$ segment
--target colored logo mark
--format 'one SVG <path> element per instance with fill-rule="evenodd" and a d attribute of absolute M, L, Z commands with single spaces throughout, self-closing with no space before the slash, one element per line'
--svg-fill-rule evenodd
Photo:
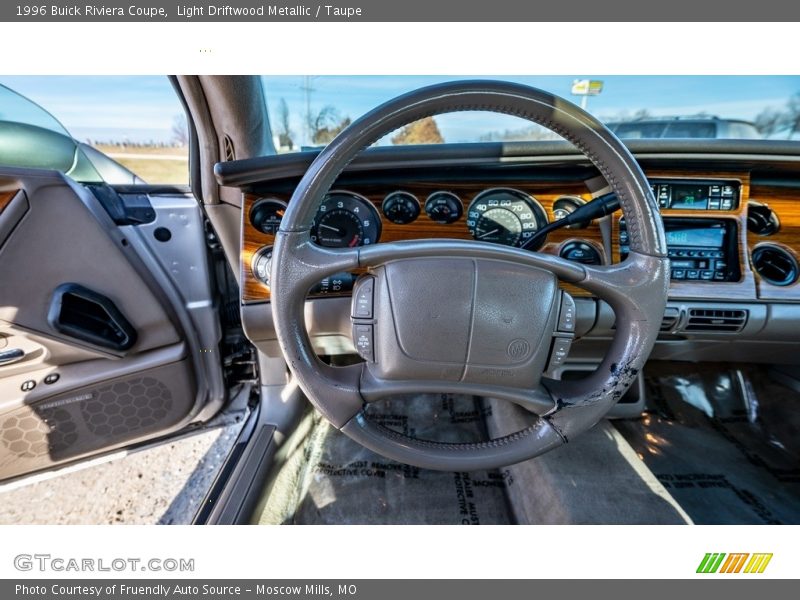
<path fill-rule="evenodd" d="M 696 570 L 697 573 L 724 573 L 728 574 L 737 573 L 763 573 L 773 556 L 773 553 L 756 553 L 752 554 L 748 553 L 706 553 Z"/>

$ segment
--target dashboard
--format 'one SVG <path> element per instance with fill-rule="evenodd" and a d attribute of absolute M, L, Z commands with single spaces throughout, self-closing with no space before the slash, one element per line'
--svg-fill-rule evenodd
<path fill-rule="evenodd" d="M 637 155 L 659 203 L 671 260 L 671 281 L 661 334 L 652 357 L 673 360 L 747 360 L 784 362 L 796 354 L 785 347 L 796 342 L 800 333 L 800 163 L 778 158 L 684 152 L 662 152 Z M 555 151 L 543 157 L 526 152 L 520 157 L 487 157 L 482 144 L 448 154 L 439 149 L 383 149 L 354 164 L 340 176 L 316 216 L 311 233 L 314 243 L 335 248 L 395 241 L 442 238 L 484 241 L 518 247 L 530 241 L 537 231 L 611 191 L 594 167 L 579 157 Z M 236 164 L 217 174 L 221 183 L 241 189 L 242 228 L 239 270 L 243 321 L 249 336 L 269 352 L 275 338 L 270 311 L 262 309 L 270 300 L 269 257 L 279 221 L 295 188 L 313 156 L 279 156 L 239 170 Z M 535 250 L 588 264 L 612 264 L 624 259 L 628 251 L 627 229 L 620 211 L 587 223 L 556 229 L 534 244 Z M 344 313 L 359 271 L 329 276 L 311 290 L 306 309 L 307 325 L 319 352 L 336 353 L 327 343 L 334 339 L 347 342 L 350 326 L 335 315 Z M 583 290 L 562 282 L 561 287 L 576 299 L 578 324 L 570 360 L 596 361 L 614 333 L 614 315 L 610 307 Z"/>
<path fill-rule="evenodd" d="M 799 190 L 777 189 L 762 185 L 752 189 L 748 172 L 681 172 L 659 171 L 648 174 L 664 220 L 672 268 L 671 298 L 770 299 L 800 299 L 797 244 L 800 240 Z M 326 196 L 311 230 L 312 241 L 326 247 L 366 245 L 387 241 L 440 238 L 471 239 L 518 247 L 544 226 L 563 217 L 603 191 L 598 181 L 549 183 L 522 181 L 462 181 L 443 178 L 430 181 L 402 180 L 395 182 L 351 182 L 347 188 L 336 188 Z M 243 303 L 269 301 L 269 257 L 274 235 L 291 194 L 267 189 L 262 193 L 247 193 L 244 197 L 241 274 Z M 619 212 L 612 217 L 596 220 L 580 228 L 565 228 L 549 233 L 537 250 L 587 264 L 608 264 L 624 259 L 629 247 L 624 219 Z M 350 293 L 356 273 L 342 273 L 320 282 L 311 296 L 340 295 Z M 586 292 L 571 290 L 581 296 Z"/>

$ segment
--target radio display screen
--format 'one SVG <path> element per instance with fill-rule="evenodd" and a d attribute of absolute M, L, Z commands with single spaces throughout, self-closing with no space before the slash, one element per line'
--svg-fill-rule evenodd
<path fill-rule="evenodd" d="M 681 228 L 666 230 L 667 245 L 671 247 L 690 247 L 721 248 L 724 244 L 725 229 L 722 227 L 714 227 L 710 228 Z"/>
<path fill-rule="evenodd" d="M 703 210 L 708 208 L 709 198 L 709 185 L 679 184 L 674 184 L 671 186 L 672 192 L 672 196 L 669 208 L 674 209 L 696 209 Z"/>

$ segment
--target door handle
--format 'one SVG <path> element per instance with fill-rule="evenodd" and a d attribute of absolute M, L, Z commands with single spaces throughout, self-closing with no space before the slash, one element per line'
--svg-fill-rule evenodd
<path fill-rule="evenodd" d="M 16 362 L 20 360 L 25 357 L 25 353 L 22 349 L 16 348 L 11 348 L 13 349 L 0 350 L 0 366 L 7 365 Z"/>

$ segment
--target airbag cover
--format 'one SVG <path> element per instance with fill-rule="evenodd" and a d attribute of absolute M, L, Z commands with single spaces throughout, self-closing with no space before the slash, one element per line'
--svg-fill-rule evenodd
<path fill-rule="evenodd" d="M 529 387 L 537 383 L 546 360 L 557 316 L 557 280 L 552 273 L 536 268 L 502 261 L 466 258 L 424 258 L 393 261 L 375 270 L 375 364 L 370 366 L 383 379 L 428 378 Z"/>

